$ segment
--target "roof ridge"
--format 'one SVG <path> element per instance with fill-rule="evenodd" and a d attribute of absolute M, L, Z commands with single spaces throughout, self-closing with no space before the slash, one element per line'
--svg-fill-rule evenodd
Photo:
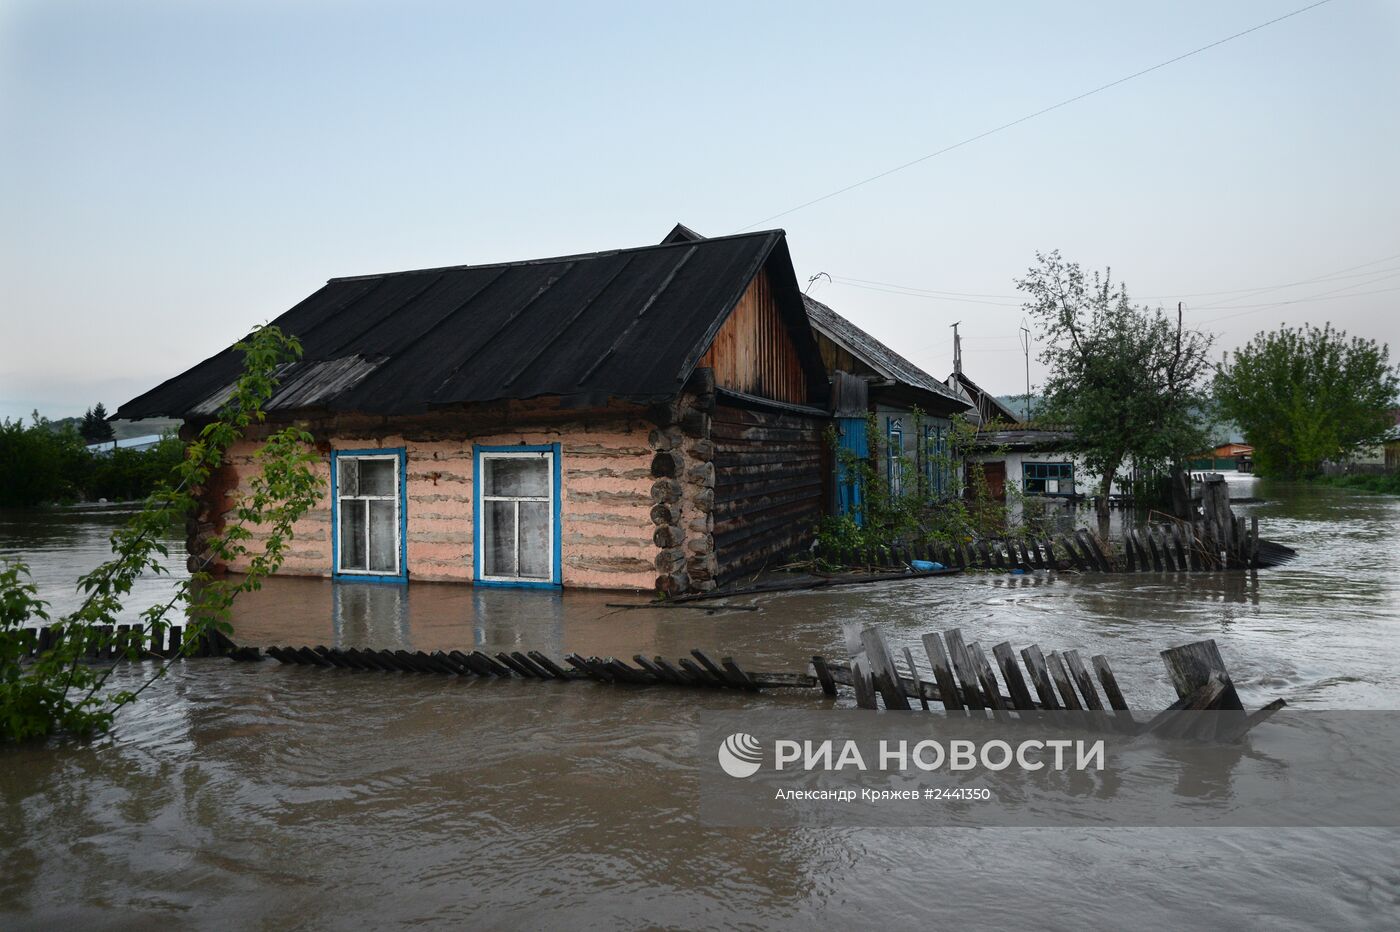
<path fill-rule="evenodd" d="M 529 259 L 475 264 L 465 264 L 333 277 L 326 283 L 374 279 L 402 275 L 437 273 L 473 269 L 500 268 L 585 260 L 655 250 L 679 248 L 725 242 L 738 239 L 776 235 L 785 236 L 785 229 L 776 228 L 765 230 L 704 238 L 697 241 L 680 241 L 668 243 L 656 243 L 633 247 L 624 247 L 590 252 Z"/>

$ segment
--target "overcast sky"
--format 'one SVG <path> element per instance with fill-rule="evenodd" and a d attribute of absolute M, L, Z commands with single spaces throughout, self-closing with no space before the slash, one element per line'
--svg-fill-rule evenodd
<path fill-rule="evenodd" d="M 804 202 L 1306 5 L 1307 0 L 1216 3 L 654 3 L 577 5 L 281 2 L 0 2 L 0 415 L 73 415 L 99 399 L 111 408 L 206 357 L 288 308 L 331 276 L 554 255 L 655 242 L 678 220 L 712 236 L 736 231 Z M 1186 304 L 1188 319 L 1217 332 L 1222 349 L 1283 322 L 1324 321 L 1400 346 L 1400 3 L 1337 0 L 766 224 L 786 228 L 799 277 L 829 273 L 811 292 L 941 378 L 951 369 L 951 322 L 961 320 L 967 373 L 995 392 L 1022 392 L 1021 312 L 1012 282 L 1042 249 L 1113 271 L 1144 301 Z"/>

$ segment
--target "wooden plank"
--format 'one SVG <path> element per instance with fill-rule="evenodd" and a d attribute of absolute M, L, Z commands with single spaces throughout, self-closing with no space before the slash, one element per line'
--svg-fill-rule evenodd
<path fill-rule="evenodd" d="M 1196 693 L 1213 675 L 1223 683 L 1218 708 L 1222 710 L 1242 710 L 1243 708 L 1222 657 L 1214 640 L 1210 639 L 1167 649 L 1160 653 L 1179 698 Z"/>
<path fill-rule="evenodd" d="M 317 645 L 311 649 L 331 665 L 338 668 L 352 668 L 352 665 L 325 645 Z"/>
<path fill-rule="evenodd" d="M 857 707 L 863 709 L 877 709 L 878 705 L 875 698 L 875 690 L 871 682 L 871 675 L 859 659 L 854 659 L 851 664 L 852 684 L 856 694 Z"/>
<path fill-rule="evenodd" d="M 463 665 L 473 673 L 478 676 L 494 676 L 494 671 L 483 663 L 477 658 L 468 653 L 455 650 L 450 653 L 459 663 Z"/>
<path fill-rule="evenodd" d="M 453 675 L 460 676 L 470 676 L 474 675 L 473 671 L 458 660 L 449 652 L 438 650 L 430 654 L 433 661 Z"/>
<path fill-rule="evenodd" d="M 629 666 L 624 662 L 614 657 L 606 657 L 603 661 L 606 668 L 620 681 L 635 685 L 651 685 L 655 682 L 651 676 L 644 671 Z"/>
<path fill-rule="evenodd" d="M 825 695 L 833 697 L 837 695 L 836 685 L 823 655 L 813 655 L 812 664 L 815 675 L 821 685 L 822 690 Z"/>
<path fill-rule="evenodd" d="M 1097 674 L 1111 708 L 1117 711 L 1127 711 L 1129 707 L 1124 698 L 1114 674 L 1105 655 L 1100 654 L 1091 657 L 1091 663 Z"/>
<path fill-rule="evenodd" d="M 1084 708 L 1075 691 L 1062 659 L 1058 652 L 1052 652 L 1046 658 L 1048 671 L 1052 680 L 1058 688 L 1062 704 L 1065 709 L 1073 711 L 1078 711 Z"/>
<path fill-rule="evenodd" d="M 703 668 L 715 681 L 717 685 L 724 686 L 733 685 L 719 664 L 699 649 L 693 649 L 689 652 L 700 664 Z"/>
<path fill-rule="evenodd" d="M 902 651 L 910 672 L 910 676 L 916 687 L 915 692 L 920 703 L 922 710 L 929 710 L 928 698 L 925 696 L 911 650 L 907 647 L 903 647 Z"/>
<path fill-rule="evenodd" d="M 512 651 L 511 656 L 520 666 L 528 670 L 533 677 L 540 679 L 550 679 L 554 678 L 552 673 L 537 664 L 524 653 L 517 651 Z"/>
<path fill-rule="evenodd" d="M 1204 722 L 1189 713 L 1209 710 L 1215 707 L 1223 695 L 1226 687 L 1224 682 L 1217 676 L 1211 676 L 1198 688 L 1192 691 L 1152 718 L 1143 728 L 1142 734 L 1152 734 L 1162 737 L 1182 737 Z"/>
<path fill-rule="evenodd" d="M 304 646 L 296 649 L 295 654 L 301 658 L 305 664 L 329 668 L 335 666 L 330 661 L 326 659 L 309 647 Z"/>
<path fill-rule="evenodd" d="M 1058 560 L 1052 540 L 1047 536 L 1042 542 L 1045 555 L 1047 568 L 1052 569 L 1058 569 Z"/>
<path fill-rule="evenodd" d="M 922 639 L 939 691 L 939 699 L 947 711 L 958 711 L 963 709 L 949 656 L 940 637 L 936 632 L 923 635 Z"/>
<path fill-rule="evenodd" d="M 641 654 L 635 654 L 632 659 L 635 663 L 649 674 L 660 683 L 678 684 L 678 680 L 672 678 L 672 676 L 653 663 Z"/>
<path fill-rule="evenodd" d="M 973 642 L 966 647 L 967 653 L 974 666 L 984 699 L 993 710 L 1005 710 L 1008 705 L 1001 693 L 999 684 L 995 678 L 995 674 L 979 642 Z"/>
<path fill-rule="evenodd" d="M 900 683 L 900 677 L 882 633 L 877 627 L 867 627 L 860 632 L 860 639 L 873 674 L 876 687 L 884 699 L 884 705 L 887 710 L 909 711 L 911 707 Z"/>
<path fill-rule="evenodd" d="M 662 657 L 656 655 L 653 659 L 653 664 L 678 683 L 684 685 L 699 685 L 692 674 L 688 671 L 679 670 Z"/>
<path fill-rule="evenodd" d="M 553 678 L 564 680 L 573 679 L 568 673 L 547 656 L 540 652 L 532 650 L 526 654 L 539 666 L 550 674 Z"/>
<path fill-rule="evenodd" d="M 612 674 L 607 672 L 598 664 L 575 653 L 565 655 L 565 661 L 577 669 L 591 679 L 607 683 L 613 682 L 614 678 Z"/>
<path fill-rule="evenodd" d="M 1062 535 L 1058 538 L 1061 546 L 1066 552 L 1075 569 L 1082 571 L 1086 568 L 1085 562 L 1067 536 Z"/>
<path fill-rule="evenodd" d="M 1182 528 L 1179 522 L 1176 522 L 1171 525 L 1171 531 L 1172 541 L 1174 545 L 1177 562 L 1178 567 L 1180 571 L 1186 571 L 1190 568 L 1183 540 Z"/>
<path fill-rule="evenodd" d="M 521 664 L 507 652 L 502 651 L 495 654 L 495 659 L 502 664 L 521 677 L 526 679 L 535 678 L 535 674 L 527 667 Z"/>
<path fill-rule="evenodd" d="M 474 650 L 469 656 L 475 659 L 486 667 L 493 675 L 503 678 L 507 678 L 511 677 L 511 670 L 480 650 Z"/>
<path fill-rule="evenodd" d="M 1063 707 L 1056 695 L 1051 677 L 1043 654 L 1038 645 L 1031 644 L 1020 652 L 1039 698 L 1041 707 L 1048 710 L 1057 710 Z"/>
<path fill-rule="evenodd" d="M 1083 663 L 1077 650 L 1065 650 L 1062 655 L 1063 659 L 1079 690 L 1088 709 L 1098 711 L 1104 710 L 1105 706 L 1098 694 L 1092 678 Z"/>
<path fill-rule="evenodd" d="M 721 665 L 735 685 L 746 690 L 757 692 L 759 688 L 756 684 L 737 664 L 732 657 L 723 656 L 720 661 Z"/>
<path fill-rule="evenodd" d="M 455 676 L 459 675 L 456 668 L 446 659 L 446 655 L 441 651 L 424 652 L 419 651 L 414 655 L 438 673 Z"/>
<path fill-rule="evenodd" d="M 677 663 L 688 673 L 697 685 L 712 687 L 718 687 L 723 685 L 723 678 L 717 681 L 712 673 L 686 658 L 680 658 Z"/>
<path fill-rule="evenodd" d="M 1237 740 L 1254 727 L 1271 717 L 1275 713 L 1286 706 L 1286 701 L 1280 698 L 1272 701 L 1257 711 L 1244 717 L 1241 721 L 1231 726 L 1218 730 L 1216 736 L 1217 740 L 1232 741 Z"/>
<path fill-rule="evenodd" d="M 1162 557 L 1157 545 L 1157 542 L 1152 532 L 1151 528 L 1145 528 L 1140 532 L 1145 536 L 1152 562 L 1154 571 L 1161 573 L 1164 569 Z M 1134 534 L 1140 533 L 1135 529 Z"/>
<path fill-rule="evenodd" d="M 1014 708 L 1020 710 L 1030 710 L 1036 707 L 1028 687 L 1017 663 L 1014 651 L 1009 642 L 1005 641 L 993 646 L 992 652 L 1002 672 Z"/>
<path fill-rule="evenodd" d="M 960 629 L 956 628 L 944 632 L 944 638 L 953 667 L 961 684 L 963 700 L 969 710 L 979 710 L 988 707 L 978 684 L 978 678 L 976 668 L 969 655 Z"/>
<path fill-rule="evenodd" d="M 1082 528 L 1077 531 L 1077 536 L 1089 557 L 1092 564 L 1102 572 L 1112 572 L 1113 568 L 1100 546 L 1097 540 L 1090 532 Z"/>

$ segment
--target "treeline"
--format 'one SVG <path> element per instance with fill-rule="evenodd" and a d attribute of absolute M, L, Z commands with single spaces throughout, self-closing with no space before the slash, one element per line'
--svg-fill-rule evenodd
<path fill-rule="evenodd" d="M 57 504 L 102 500 L 117 501 L 141 499 L 149 495 L 183 458 L 183 444 L 177 437 L 167 436 L 148 452 L 122 449 L 93 453 L 87 449 L 87 442 L 73 424 L 57 424 L 35 415 L 32 421 L 0 419 L 0 507 L 29 507 L 44 504 Z"/>

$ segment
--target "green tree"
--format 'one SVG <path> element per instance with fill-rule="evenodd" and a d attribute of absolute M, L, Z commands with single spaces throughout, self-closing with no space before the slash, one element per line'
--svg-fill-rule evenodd
<path fill-rule="evenodd" d="M 235 347 L 244 353 L 244 371 L 219 413 L 186 448 L 170 483 L 156 490 L 140 513 L 111 536 L 112 558 L 77 581 L 86 598 L 78 609 L 55 623 L 56 641 L 31 661 L 26 658 L 32 634 L 27 627 L 50 617 L 23 565 L 0 560 L 0 740 L 26 740 L 60 732 L 83 736 L 108 730 L 116 713 L 166 672 L 167 661 L 138 689 L 117 691 L 105 688 L 112 668 L 94 668 L 82 662 L 90 646 L 115 647 L 132 660 L 143 655 L 139 646 L 112 632 L 125 598 L 139 575 L 165 573 L 169 550 L 163 542 L 197 509 L 198 491 L 225 461 L 229 449 L 253 425 L 264 420 L 263 407 L 276 388 L 278 367 L 300 356 L 300 344 L 274 327 L 261 327 Z M 294 425 L 274 431 L 255 454 L 258 470 L 223 531 L 209 541 L 209 557 L 177 589 L 170 600 L 142 611 L 139 626 L 144 641 L 169 627 L 168 615 L 181 604 L 189 618 L 177 656 L 215 630 L 230 633 L 229 610 L 237 594 L 261 587 L 261 580 L 281 566 L 293 525 L 325 492 L 313 466 L 319 459 L 309 434 Z M 247 571 L 237 577 L 214 578 L 204 567 L 246 557 Z M 253 548 L 253 526 L 261 529 L 262 545 Z"/>
<path fill-rule="evenodd" d="M 83 415 L 79 432 L 88 444 L 109 442 L 115 439 L 115 433 L 107 418 L 108 416 L 104 405 L 99 401 L 94 407 L 88 409 Z"/>
<path fill-rule="evenodd" d="M 1321 329 L 1309 324 L 1258 333 L 1247 345 L 1225 355 L 1213 382 L 1221 410 L 1239 425 L 1247 442 L 1253 446 L 1255 467 L 1260 474 L 1288 478 L 1317 476 L 1325 461 L 1346 459 L 1361 447 L 1378 444 L 1394 421 L 1390 413 L 1400 390 L 1400 374 L 1389 365 L 1388 346 L 1334 329 L 1327 323 Z"/>
<path fill-rule="evenodd" d="M 1064 261 L 1058 251 L 1037 255 L 1037 264 L 1015 285 L 1029 297 L 1023 307 L 1037 324 L 1043 347 L 1040 358 L 1049 368 L 1040 418 L 1071 430 L 1073 449 L 1101 479 L 1097 507 L 1100 536 L 1108 536 L 1108 494 L 1115 477 L 1129 464 L 1140 473 L 1171 468 L 1206 444 L 1207 379 L 1212 336 L 1185 327 L 1179 309 L 1174 321 L 1163 309 L 1132 304 L 1124 284 L 1112 282 L 1110 270 L 1087 277 L 1078 264 Z"/>

